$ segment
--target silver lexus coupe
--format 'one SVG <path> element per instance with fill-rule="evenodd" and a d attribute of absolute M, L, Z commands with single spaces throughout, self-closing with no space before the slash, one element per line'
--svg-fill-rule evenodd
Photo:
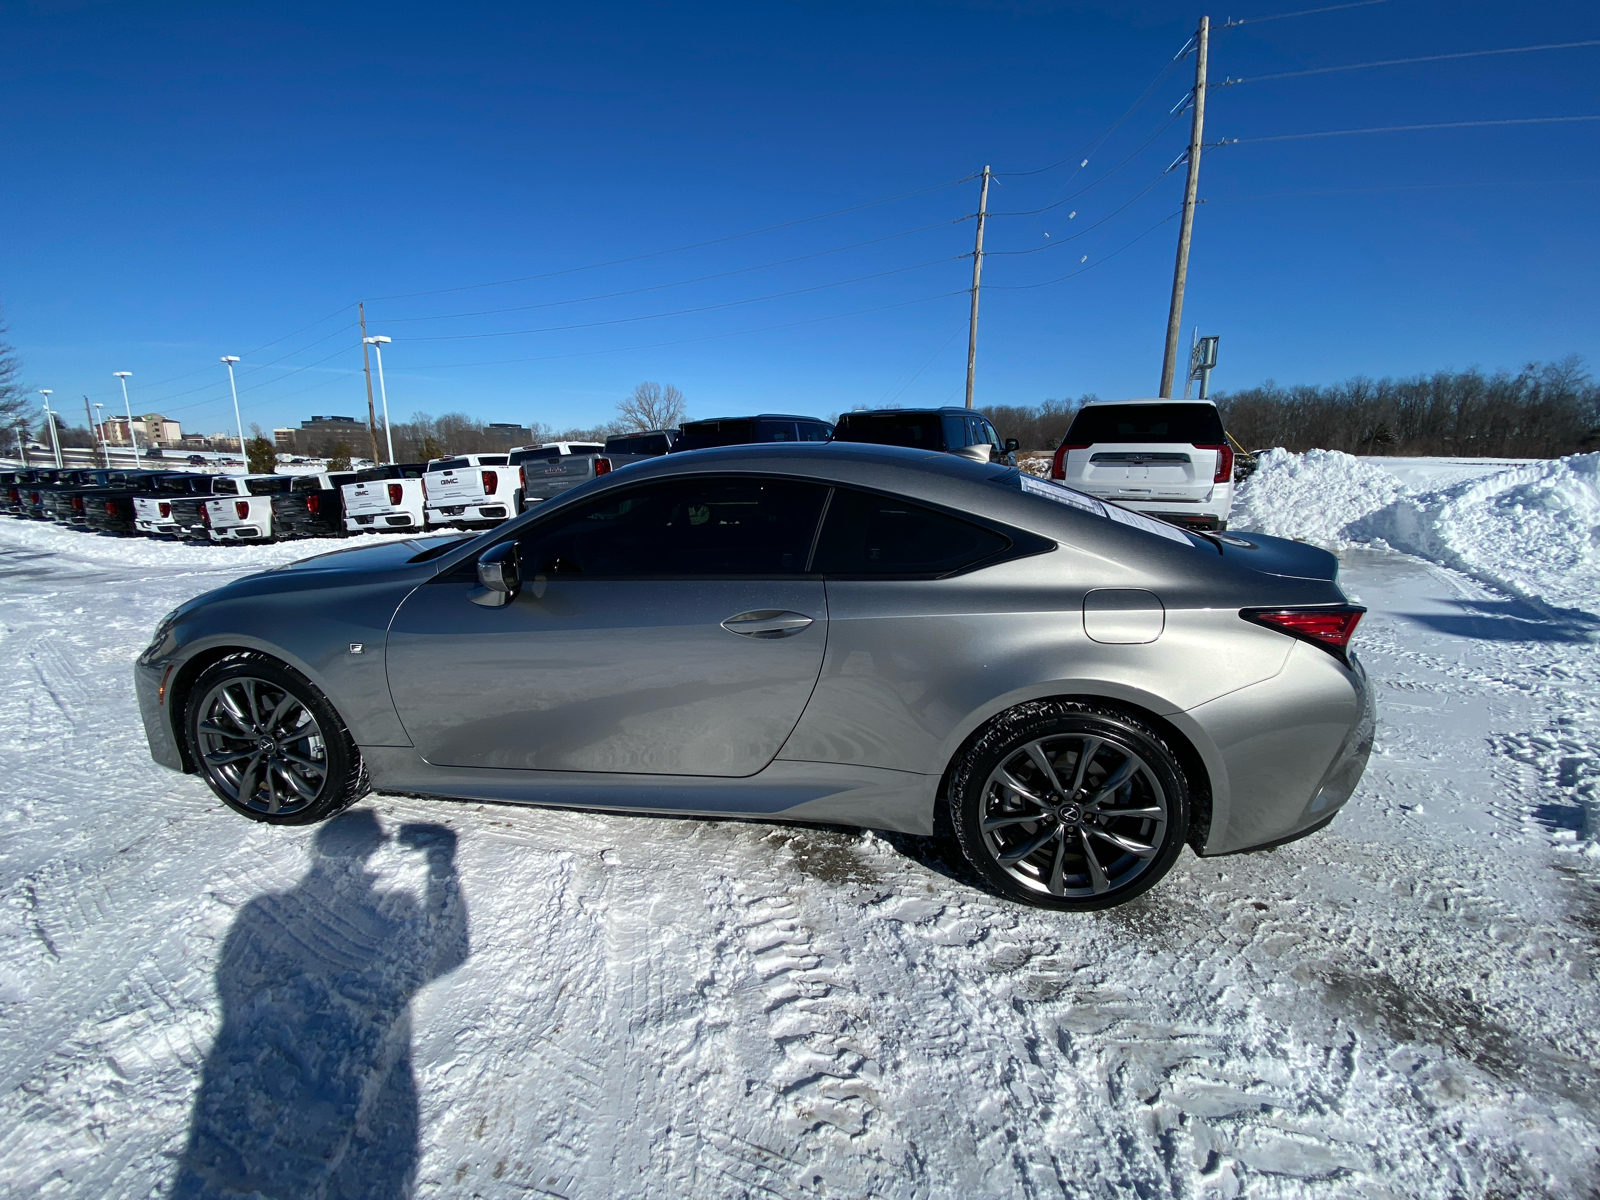
<path fill-rule="evenodd" d="M 154 760 L 203 777 L 228 806 L 254 820 L 293 825 L 329 817 L 370 788 L 447 797 L 657 813 L 837 823 L 924 835 L 950 830 L 978 871 L 1010 898 L 1063 910 L 1108 907 L 1140 894 L 1167 873 L 1185 843 L 1206 857 L 1268 847 L 1324 827 L 1358 784 L 1374 730 L 1370 687 L 1347 643 L 1362 613 L 1339 590 L 1334 556 L 1303 544 L 1257 535 L 1194 535 L 1004 466 L 873 444 L 731 446 L 648 460 L 599 478 L 478 537 L 394 542 L 335 552 L 240 580 L 185 603 L 163 620 L 136 666 L 137 692 Z"/>

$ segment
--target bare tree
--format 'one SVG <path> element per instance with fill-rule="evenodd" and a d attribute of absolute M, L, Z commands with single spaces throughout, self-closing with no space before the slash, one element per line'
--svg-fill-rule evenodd
<path fill-rule="evenodd" d="M 0 309 L 0 418 L 11 424 L 21 416 L 28 403 L 26 385 L 21 382 L 21 364 L 15 348 L 3 339 L 9 328 L 4 318 L 4 312 Z"/>
<path fill-rule="evenodd" d="M 664 385 L 646 381 L 637 385 L 631 395 L 616 405 L 619 415 L 629 431 L 664 429 L 679 425 L 686 417 L 686 407 L 684 397 L 680 390 L 671 384 Z"/>

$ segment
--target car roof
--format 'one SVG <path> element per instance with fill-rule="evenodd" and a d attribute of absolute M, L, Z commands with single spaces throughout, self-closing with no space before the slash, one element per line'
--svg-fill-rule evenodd
<path fill-rule="evenodd" d="M 823 418 L 805 415 L 774 413 L 762 413 L 758 414 L 740 414 L 684 421 L 683 426 L 703 424 L 723 421 L 775 419 L 782 420 L 813 421 L 824 424 L 829 423 Z"/>
<path fill-rule="evenodd" d="M 953 406 L 890 408 L 856 409 L 846 413 L 842 413 L 840 417 L 857 415 L 866 416 L 935 414 L 968 415 L 984 416 L 982 411 Z"/>
<path fill-rule="evenodd" d="M 1215 402 L 1208 399 L 1164 398 L 1137 398 L 1122 400 L 1091 400 L 1084 403 L 1082 408 L 1112 406 L 1149 405 L 1190 405 L 1216 408 Z"/>

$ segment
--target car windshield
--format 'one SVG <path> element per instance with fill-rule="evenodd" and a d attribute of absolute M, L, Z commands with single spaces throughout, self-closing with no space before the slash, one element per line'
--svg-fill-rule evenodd
<path fill-rule="evenodd" d="M 277 477 L 275 478 L 250 480 L 244 481 L 249 495 L 265 495 L 287 493 L 294 481 L 289 477 Z"/>
<path fill-rule="evenodd" d="M 1099 443 L 1168 443 L 1215 446 L 1223 443 L 1224 431 L 1216 408 L 1208 403 L 1093 405 L 1080 410 L 1066 435 L 1065 442 L 1072 445 L 1091 445 Z"/>
<path fill-rule="evenodd" d="M 936 450 L 941 448 L 939 415 L 934 413 L 845 413 L 840 416 L 834 432 L 834 440 Z"/>
<path fill-rule="evenodd" d="M 431 472 L 445 471 L 466 468 L 472 466 L 470 459 L 463 456 L 436 460 L 428 465 L 427 470 Z"/>

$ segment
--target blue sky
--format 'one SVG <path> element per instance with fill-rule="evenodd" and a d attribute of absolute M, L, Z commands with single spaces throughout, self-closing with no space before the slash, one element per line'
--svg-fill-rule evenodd
<path fill-rule="evenodd" d="M 131 370 L 135 410 L 165 412 L 202 433 L 233 425 L 221 354 L 238 354 L 244 421 L 270 428 L 320 413 L 365 414 L 355 302 L 366 300 L 369 331 L 393 337 L 384 362 L 395 419 L 418 409 L 560 425 L 597 423 L 641 379 L 676 383 L 696 417 L 755 410 L 826 414 L 861 405 L 960 402 L 977 171 L 994 166 L 993 212 L 1047 211 L 988 223 L 978 374 L 979 403 L 1035 403 L 1047 397 L 1154 395 L 1161 361 L 1183 171 L 1161 174 L 1186 143 L 1188 118 L 1167 116 L 1192 80 L 1192 59 L 1173 64 L 1202 9 L 1178 4 L 983 3 L 448 5 L 85 3 L 0 5 L 9 69 L 1 85 L 0 295 L 28 376 L 73 417 L 84 395 L 121 406 L 112 371 Z M 1222 336 L 1217 388 L 1481 366 L 1489 370 L 1577 353 L 1599 364 L 1600 122 L 1564 122 L 1251 142 L 1206 152 L 1184 325 Z M 1391 1 L 1219 30 L 1212 40 L 1211 77 L 1246 80 L 1209 93 L 1207 141 L 1398 125 L 1600 115 L 1600 45 L 1264 80 L 1263 75 L 1398 58 L 1600 39 L 1600 10 L 1591 4 L 1492 5 Z M 1214 23 L 1320 6 L 1313 0 L 1239 0 L 1242 12 L 1211 11 Z"/>

